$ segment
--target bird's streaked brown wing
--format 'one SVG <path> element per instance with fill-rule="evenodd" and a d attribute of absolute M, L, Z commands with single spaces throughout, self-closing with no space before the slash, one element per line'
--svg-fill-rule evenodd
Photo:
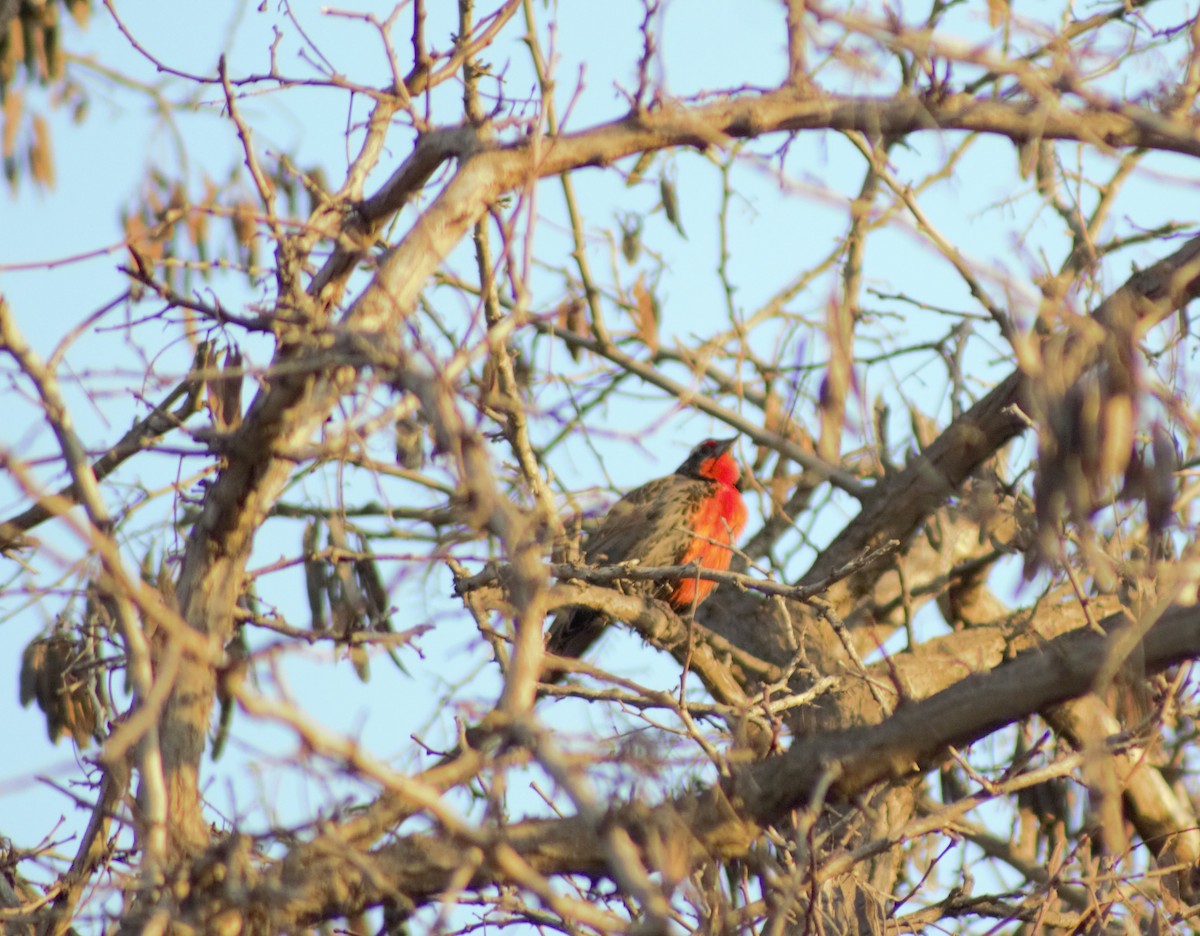
<path fill-rule="evenodd" d="M 675 565 L 693 540 L 690 522 L 703 498 L 713 490 L 711 482 L 671 474 L 650 482 L 630 492 L 614 504 L 585 542 L 584 553 L 587 563 L 594 566 L 614 564 L 635 559 L 644 567 Z M 607 615 L 587 609 L 574 609 L 556 615 L 547 637 L 547 652 L 570 658 L 578 658 L 598 639 L 609 622 Z M 673 590 L 670 583 L 639 582 L 630 584 L 629 590 L 664 598 Z M 552 681 L 562 674 L 549 673 L 547 677 Z"/>
<path fill-rule="evenodd" d="M 585 542 L 584 554 L 588 563 L 595 566 L 637 560 L 645 567 L 675 564 L 686 550 L 693 537 L 691 522 L 703 498 L 712 492 L 711 482 L 671 475 L 650 482 L 630 492 L 614 504 Z"/>

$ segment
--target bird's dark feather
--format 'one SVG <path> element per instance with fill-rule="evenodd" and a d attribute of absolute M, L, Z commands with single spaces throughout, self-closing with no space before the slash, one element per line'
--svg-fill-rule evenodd
<path fill-rule="evenodd" d="M 637 559 L 641 567 L 671 566 L 680 561 L 694 537 L 689 522 L 704 499 L 713 493 L 716 482 L 673 474 L 649 482 L 631 491 L 614 504 L 585 542 L 584 555 L 588 565 L 609 565 Z M 547 652 L 575 659 L 590 647 L 610 621 L 602 612 L 581 608 L 557 614 L 547 635 Z M 673 582 L 629 582 L 626 591 L 665 599 L 673 590 Z M 558 674 L 547 677 L 553 680 Z"/>

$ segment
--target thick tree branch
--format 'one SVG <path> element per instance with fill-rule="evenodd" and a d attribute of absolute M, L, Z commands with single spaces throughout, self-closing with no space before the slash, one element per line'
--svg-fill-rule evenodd
<path fill-rule="evenodd" d="M 1020 408 L 1023 398 L 1023 374 L 1015 369 L 900 471 L 884 477 L 865 498 L 860 512 L 820 555 L 798 584 L 802 586 L 826 579 L 830 573 L 884 542 L 895 540 L 904 543 L 987 460 L 1030 425 Z M 1108 327 L 1119 326 L 1125 336 L 1138 334 L 1185 306 L 1200 293 L 1200 237 L 1194 237 L 1168 257 L 1137 273 L 1096 308 L 1093 318 Z M 724 591 L 700 610 L 700 620 L 736 644 L 753 646 L 756 654 L 770 659 L 761 637 L 747 641 L 746 632 L 769 633 L 781 626 L 771 618 L 772 608 L 753 594 Z M 871 623 L 869 616 L 855 617 L 854 612 L 874 588 L 879 572 L 868 567 L 834 584 L 825 597 L 837 613 L 859 627 Z M 1096 362 L 1103 346 L 1094 341 L 1063 360 L 1055 379 L 1068 384 Z M 1080 343 L 1072 336 L 1060 335 L 1048 340 Z M 796 604 L 793 614 L 803 618 L 804 608 Z"/>
<path fill-rule="evenodd" d="M 725 146 L 731 139 L 815 129 L 858 130 L 871 134 L 896 135 L 935 129 L 997 134 L 1015 139 L 1075 139 L 1114 147 L 1143 146 L 1200 156 L 1200 145 L 1189 128 L 1152 120 L 1136 107 L 1104 112 L 957 96 L 889 99 L 803 97 L 788 89 L 728 98 L 695 107 L 666 106 L 637 112 L 613 123 L 549 140 L 537 135 L 508 145 L 455 137 L 448 149 L 437 148 L 381 190 L 379 204 L 366 210 L 379 223 L 396 210 L 445 158 L 457 154 L 460 169 L 399 243 L 379 258 L 375 276 L 344 316 L 340 327 L 392 344 L 428 280 L 449 253 L 501 194 L 580 167 L 607 165 L 626 156 L 676 146 Z M 292 453 L 303 449 L 347 387 L 350 375 L 318 365 L 301 334 L 282 343 L 268 382 L 250 408 L 228 451 L 228 464 L 209 488 L 184 559 L 178 590 L 181 611 L 191 625 L 219 647 L 229 635 L 252 539 L 293 471 Z M 919 463 L 887 482 L 880 495 L 809 573 L 806 582 L 819 579 L 887 539 L 905 540 L 918 522 L 981 461 L 1020 430 L 1019 419 L 1008 410 L 1016 388 L 1015 376 L 1004 383 L 951 428 Z M 184 664 L 163 716 L 163 760 L 170 793 L 169 821 L 175 846 L 187 850 L 208 838 L 198 795 L 198 770 L 215 687 L 214 673 L 201 663 Z M 318 276 L 311 289 L 329 302 L 337 294 L 361 247 L 357 245 Z M 1183 289 L 1167 289 L 1160 307 L 1192 294 L 1193 276 Z M 433 407 L 435 394 L 423 400 Z"/>
<path fill-rule="evenodd" d="M 1064 701 L 1089 693 L 1105 667 L 1112 641 L 1131 623 L 1123 613 L 1105 618 L 1103 635 L 1084 628 L 1075 630 L 988 672 L 970 675 L 929 699 L 900 707 L 892 717 L 876 726 L 845 731 L 794 745 L 788 753 L 750 770 L 740 785 L 749 815 L 768 822 L 786 809 L 802 807 L 825 771 L 830 770 L 834 789 L 849 797 L 880 781 L 899 778 L 932 767 L 950 744 L 959 747 L 975 742 L 1003 726 Z M 1194 607 L 1177 607 L 1168 612 L 1147 632 L 1143 645 L 1146 673 L 1155 673 L 1176 663 L 1200 656 L 1200 610 Z"/>
<path fill-rule="evenodd" d="M 909 704 L 877 725 L 797 739 L 788 752 L 740 771 L 732 792 L 712 788 L 652 806 L 633 804 L 613 807 L 605 822 L 623 826 L 640 847 L 657 837 L 684 849 L 692 865 L 744 855 L 766 825 L 783 821 L 792 810 L 804 808 L 825 791 L 834 799 L 851 799 L 882 782 L 916 776 L 939 763 L 951 745 L 960 748 L 988 736 L 997 729 L 1069 699 L 1086 695 L 1103 669 L 1112 637 L 1128 624 L 1123 614 L 1105 619 L 1106 634 L 1077 629 L 990 671 L 973 675 L 926 700 Z M 383 903 L 417 907 L 437 899 L 461 865 L 461 846 L 443 836 L 411 835 L 373 851 L 368 862 L 346 862 L 341 845 L 323 839 L 295 846 L 285 865 L 289 868 L 287 917 L 270 920 L 275 927 L 315 923 L 334 914 L 361 910 Z M 542 875 L 606 875 L 606 852 L 592 825 L 579 818 L 529 820 L 502 829 L 496 845 L 515 851 L 527 866 Z M 1148 632 L 1143 645 L 1146 672 L 1153 673 L 1184 660 L 1200 657 L 1200 610 L 1180 606 L 1166 613 Z M 497 864 L 487 856 L 469 883 L 476 889 L 506 881 Z M 266 875 L 245 906 L 269 905 L 269 896 L 282 885 L 278 869 Z"/>

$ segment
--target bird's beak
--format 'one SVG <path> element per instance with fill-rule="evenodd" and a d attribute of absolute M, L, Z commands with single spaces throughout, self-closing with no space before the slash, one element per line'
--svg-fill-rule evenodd
<path fill-rule="evenodd" d="M 713 440 L 717 442 L 716 456 L 718 457 L 728 452 L 737 441 L 737 436 L 723 440 Z"/>

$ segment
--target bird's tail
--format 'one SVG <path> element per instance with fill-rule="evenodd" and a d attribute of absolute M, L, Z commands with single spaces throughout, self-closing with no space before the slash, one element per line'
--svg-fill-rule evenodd
<path fill-rule="evenodd" d="M 546 653 L 570 659 L 579 658 L 595 643 L 609 623 L 608 615 L 587 608 L 576 608 L 559 613 L 552 623 L 546 638 Z M 543 676 L 544 682 L 559 682 L 566 672 L 548 667 Z"/>

